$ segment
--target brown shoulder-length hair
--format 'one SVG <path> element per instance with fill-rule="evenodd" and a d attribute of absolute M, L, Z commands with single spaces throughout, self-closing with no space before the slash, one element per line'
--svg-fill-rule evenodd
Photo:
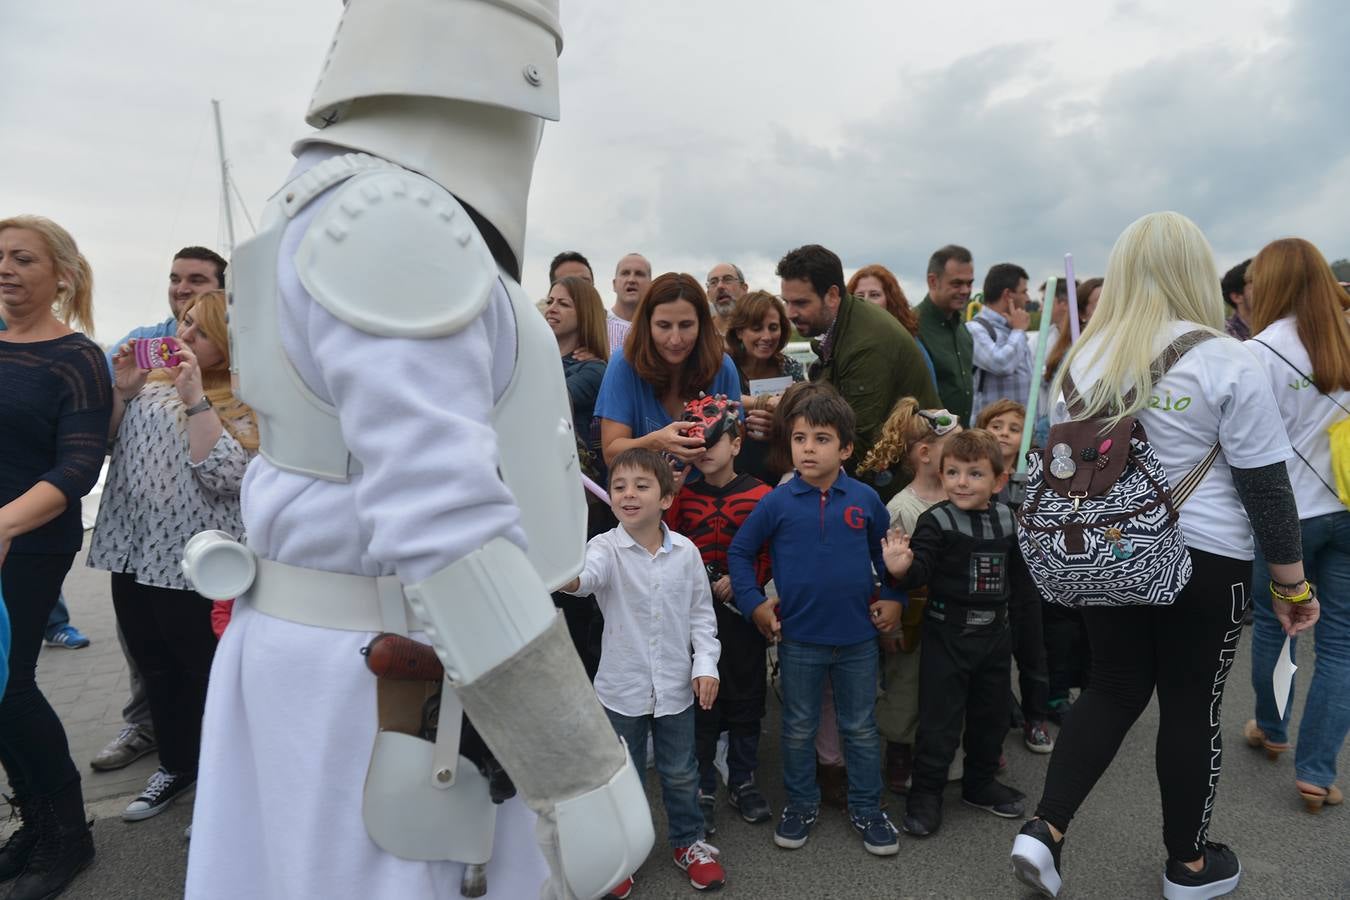
<path fill-rule="evenodd" d="M 849 294 L 854 294 L 861 279 L 867 277 L 875 278 L 880 282 L 885 298 L 885 309 L 913 336 L 918 337 L 919 322 L 904 293 L 896 276 L 887 268 L 878 264 L 871 264 L 857 270 L 849 280 L 846 289 Z"/>
<path fill-rule="evenodd" d="M 1262 249 L 1252 261 L 1247 273 L 1252 282 L 1252 332 L 1257 335 L 1275 321 L 1290 315 L 1295 317 L 1297 335 L 1309 355 L 1312 365 L 1311 377 L 1318 388 L 1325 392 L 1338 389 L 1350 389 L 1350 325 L 1345 317 L 1350 304 L 1350 294 L 1341 288 L 1333 272 L 1318 249 L 1308 241 L 1297 238 L 1275 240 Z"/>
<path fill-rule="evenodd" d="M 726 344 L 727 352 L 738 366 L 744 369 L 749 354 L 740 335 L 741 329 L 758 327 L 770 314 L 776 314 L 780 323 L 780 335 L 772 361 L 781 368 L 785 361 L 782 351 L 789 341 L 791 328 L 784 302 L 767 291 L 758 290 L 745 294 L 737 304 L 736 309 L 726 331 Z"/>
<path fill-rule="evenodd" d="M 1067 320 L 1057 336 L 1056 343 L 1051 349 L 1046 359 L 1044 380 L 1048 383 L 1053 379 L 1072 344 L 1071 323 Z M 1084 281 L 1076 288 L 1077 305 L 1080 333 L 1085 324 L 1084 319 L 1091 294 L 1104 283 L 1104 279 L 1095 276 Z M 1047 324 L 1043 315 L 1043 326 Z"/>
<path fill-rule="evenodd" d="M 723 342 L 713 322 L 707 297 L 702 287 L 691 274 L 668 272 L 654 279 L 640 299 L 624 344 L 624 358 L 640 378 L 651 386 L 659 398 L 674 385 L 680 397 L 690 399 L 710 388 L 722 364 Z M 693 307 L 697 317 L 698 333 L 696 344 L 677 371 L 660 356 L 653 342 L 651 320 L 658 306 L 686 299 Z"/>
<path fill-rule="evenodd" d="M 606 324 L 606 311 L 600 295 L 591 282 L 576 276 L 569 276 L 555 280 L 554 285 L 561 285 L 572 299 L 577 318 L 579 345 L 601 361 L 608 361 L 609 351 Z"/>

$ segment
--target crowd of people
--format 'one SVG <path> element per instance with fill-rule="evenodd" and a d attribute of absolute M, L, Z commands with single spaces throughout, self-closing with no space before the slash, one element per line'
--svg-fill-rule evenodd
<path fill-rule="evenodd" d="M 1183 216 L 1155 213 L 1124 230 L 1101 277 L 1059 286 L 1035 304 L 1027 269 L 1010 262 L 989 266 L 977 297 L 973 254 L 953 243 L 931 254 L 923 299 L 913 306 L 891 270 L 868 264 L 846 279 L 839 255 L 813 244 L 783 255 L 772 290 L 753 290 L 737 264 L 718 262 L 702 282 L 630 252 L 616 263 L 608 310 L 582 252 L 557 254 L 539 310 L 557 341 L 582 468 L 609 496 L 589 499 L 585 570 L 553 595 L 602 706 L 643 773 L 649 752 L 660 781 L 673 859 L 699 890 L 724 885 L 730 864 L 709 841 L 719 823 L 719 743 L 727 806 L 787 850 L 805 846 L 824 805 L 840 806 L 869 854 L 897 854 L 901 832 L 923 839 L 941 830 L 945 784 L 958 780 L 964 803 L 1023 824 L 1011 850 L 1017 877 L 1051 897 L 1061 889 L 1060 856 L 1070 822 L 1156 690 L 1167 898 L 1217 897 L 1236 886 L 1241 870 L 1235 851 L 1207 838 L 1220 766 L 1218 703 L 1245 618 L 1252 620 L 1254 713 L 1244 736 L 1271 759 L 1295 749 L 1295 792 L 1310 812 L 1342 803 L 1335 763 L 1350 727 L 1350 440 L 1341 428 L 1350 412 L 1350 297 L 1312 244 L 1280 239 L 1220 278 L 1204 235 Z M 12 881 L 11 900 L 55 896 L 94 856 L 78 775 L 61 723 L 35 682 L 39 647 L 88 645 L 63 605 L 60 586 L 82 544 L 79 501 L 109 466 L 87 565 L 106 572 L 132 685 L 123 728 L 89 764 L 109 771 L 158 750 L 160 765 L 122 818 L 147 820 L 192 790 L 197 777 L 203 713 L 215 648 L 231 610 L 194 592 L 179 566 L 187 539 L 205 529 L 245 538 L 239 492 L 260 440 L 256 417 L 231 391 L 223 257 L 187 246 L 170 262 L 169 315 L 102 348 L 91 340 L 93 274 L 69 233 L 48 219 L 19 215 L 0 223 L 0 590 L 0 758 L 21 824 L 0 849 L 0 881 Z M 1059 422 L 1135 416 L 1173 485 L 1205 465 L 1178 518 L 1194 574 L 1169 604 L 1068 607 L 1038 587 L 1019 549 L 1019 509 L 1027 493 L 1025 450 L 1062 460 L 1048 439 Z M 1275 697 L 1273 676 L 1284 642 L 1315 624 L 1316 660 L 1295 748 L 1288 697 Z M 1028 751 L 1050 757 L 1039 802 L 999 779 L 1010 725 Z M 781 696 L 781 773 L 761 771 L 758 744 L 769 710 L 766 653 L 773 647 Z M 167 365 L 149 365 L 137 345 L 173 336 Z M 810 340 L 814 359 L 806 368 L 786 351 L 793 334 Z M 788 803 L 772 810 L 762 785 L 781 779 Z M 886 790 L 907 798 L 894 820 L 884 807 Z M 1204 333 L 1161 365 L 1175 342 Z M 610 892 L 629 897 L 631 877 Z"/>

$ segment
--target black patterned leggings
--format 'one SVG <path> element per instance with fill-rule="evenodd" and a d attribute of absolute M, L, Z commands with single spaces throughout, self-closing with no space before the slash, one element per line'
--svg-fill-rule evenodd
<path fill-rule="evenodd" d="M 1062 832 L 1112 761 L 1122 741 L 1157 689 L 1161 716 L 1155 758 L 1163 805 L 1164 842 L 1171 858 L 1187 861 L 1200 857 L 1210 819 L 1221 766 L 1220 707 L 1223 687 L 1233 662 L 1250 585 L 1251 563 L 1190 549 L 1195 574 L 1172 606 L 1085 609 L 1083 615 L 1089 636 L 1093 663 L 1091 683 L 1074 705 L 1058 737 L 1037 814 Z"/>

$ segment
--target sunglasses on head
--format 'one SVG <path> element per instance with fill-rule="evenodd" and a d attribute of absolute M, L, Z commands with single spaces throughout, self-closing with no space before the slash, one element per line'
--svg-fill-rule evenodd
<path fill-rule="evenodd" d="M 917 414 L 928 423 L 936 435 L 941 436 L 946 434 L 959 427 L 959 417 L 944 409 L 940 410 L 919 410 Z"/>

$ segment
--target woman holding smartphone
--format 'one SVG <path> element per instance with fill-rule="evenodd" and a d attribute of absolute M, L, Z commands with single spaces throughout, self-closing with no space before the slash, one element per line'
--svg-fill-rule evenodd
<path fill-rule="evenodd" d="M 134 340 L 118 348 L 113 356 L 115 402 L 110 431 L 113 451 L 88 558 L 89 567 L 110 571 L 115 612 L 130 654 L 144 677 L 162 765 L 123 814 L 124 821 L 138 821 L 158 814 L 195 784 L 207 683 L 216 643 L 210 620 L 212 602 L 191 590 L 179 566 L 185 543 L 197 531 L 215 529 L 242 536 L 239 495 L 245 469 L 259 442 L 252 410 L 234 397 L 230 386 L 225 294 L 210 290 L 194 299 L 179 319 L 177 346 L 155 345 L 164 355 L 140 353 Z"/>

